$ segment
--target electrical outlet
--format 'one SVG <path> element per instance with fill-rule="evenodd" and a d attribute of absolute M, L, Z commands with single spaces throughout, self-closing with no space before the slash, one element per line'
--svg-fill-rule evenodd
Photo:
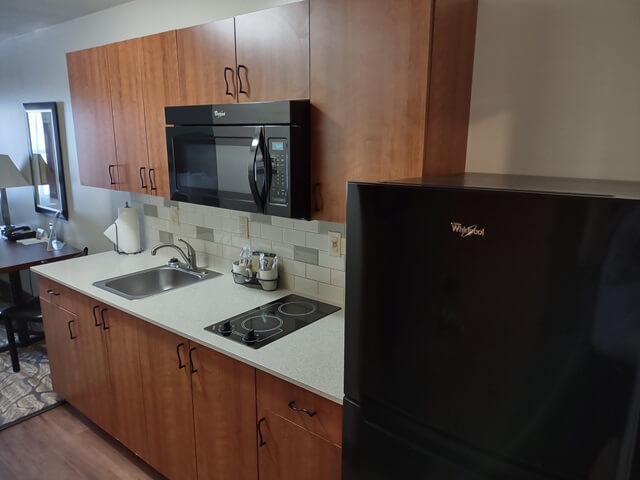
<path fill-rule="evenodd" d="M 328 243 L 329 241 L 328 249 L 329 255 L 339 257 L 341 254 L 341 234 L 337 232 L 328 232 Z"/>
<path fill-rule="evenodd" d="M 248 217 L 244 216 L 240 216 L 239 218 L 239 222 L 240 236 L 243 238 L 249 238 L 249 230 L 248 221 L 249 221 Z"/>

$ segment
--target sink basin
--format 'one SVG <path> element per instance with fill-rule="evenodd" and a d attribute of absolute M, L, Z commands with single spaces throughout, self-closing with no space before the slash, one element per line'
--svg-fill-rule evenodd
<path fill-rule="evenodd" d="M 92 283 L 93 285 L 102 289 L 131 300 L 144 298 L 174 289 L 183 287 L 219 276 L 220 273 L 208 270 L 200 270 L 198 273 L 183 269 L 170 266 L 163 266 L 145 270 Z"/>

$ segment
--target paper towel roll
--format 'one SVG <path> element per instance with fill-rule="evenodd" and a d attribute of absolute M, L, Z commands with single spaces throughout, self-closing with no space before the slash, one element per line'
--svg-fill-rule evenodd
<path fill-rule="evenodd" d="M 138 215 L 137 209 L 128 207 L 118 208 L 118 216 L 114 223 L 107 228 L 104 233 L 106 237 L 119 247 L 120 251 L 126 253 L 136 253 L 140 251 L 140 233 Z"/>

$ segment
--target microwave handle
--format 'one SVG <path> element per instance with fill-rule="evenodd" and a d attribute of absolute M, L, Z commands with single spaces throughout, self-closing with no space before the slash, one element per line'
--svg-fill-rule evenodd
<path fill-rule="evenodd" d="M 248 179 L 251 191 L 255 201 L 260 211 L 262 211 L 266 202 L 267 182 L 267 159 L 265 153 L 264 142 L 264 133 L 262 127 L 256 127 L 253 139 L 251 145 L 251 153 L 248 168 Z M 259 191 L 256 169 L 259 155 L 261 157 L 264 165 L 264 181 L 261 189 Z"/>

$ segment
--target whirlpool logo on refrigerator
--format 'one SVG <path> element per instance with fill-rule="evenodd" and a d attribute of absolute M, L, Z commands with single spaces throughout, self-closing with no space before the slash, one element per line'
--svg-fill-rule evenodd
<path fill-rule="evenodd" d="M 478 225 L 464 226 L 458 222 L 451 222 L 451 227 L 453 232 L 459 234 L 463 238 L 474 236 L 484 237 L 485 233 L 485 228 L 479 228 Z"/>

